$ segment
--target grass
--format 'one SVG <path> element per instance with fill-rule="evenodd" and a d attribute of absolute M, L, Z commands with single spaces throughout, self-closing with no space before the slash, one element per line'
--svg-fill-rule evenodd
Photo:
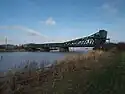
<path fill-rule="evenodd" d="M 102 90 L 107 88 L 102 88 L 108 85 L 106 84 L 104 84 L 100 82 L 108 83 L 108 79 L 110 79 L 113 77 L 108 75 L 110 72 L 106 73 L 105 72 L 104 70 L 109 70 L 111 64 L 107 65 L 107 66 L 102 64 L 109 62 L 110 62 L 111 58 L 110 59 L 108 58 L 106 56 L 106 58 L 101 58 L 101 60 L 99 61 L 103 60 L 105 61 L 103 62 L 91 62 L 92 65 L 92 63 L 94 64 L 98 64 L 95 66 L 93 66 L 86 64 L 88 63 L 90 63 L 90 61 L 86 63 L 84 60 L 84 62 L 85 64 L 80 64 L 80 68 L 78 70 L 71 72 L 73 71 L 69 71 L 65 73 L 64 72 L 64 77 L 61 81 L 57 81 L 54 88 L 53 88 L 51 92 L 54 92 L 58 94 L 105 94 L 100 92 L 100 91 L 104 91 Z M 99 63 L 101 63 L 103 67 L 105 66 L 106 68 L 109 67 L 108 69 L 102 69 L 102 68 L 100 69 Z M 88 70 L 84 68 L 86 66 L 84 65 L 88 65 Z M 103 80 L 105 79 L 105 81 L 101 81 Z M 108 59 L 106 60 L 103 59 L 106 59 L 107 58 Z M 106 76 L 107 74 L 107 78 Z M 109 94 L 108 92 L 107 94 Z"/>
<path fill-rule="evenodd" d="M 104 60 L 104 58 L 100 59 L 101 60 L 97 63 L 101 63 L 102 65 L 102 67 L 101 68 L 97 67 L 100 65 L 95 66 L 96 69 L 93 69 L 95 68 L 91 66 L 92 69 L 89 71 L 86 70 L 81 68 L 77 71 L 73 72 L 67 72 L 64 74 L 64 78 L 60 81 L 57 81 L 55 85 L 55 89 L 54 87 L 51 92 L 56 92 L 56 94 L 123 94 L 125 93 L 124 88 L 125 90 L 125 73 L 124 75 L 125 69 L 125 64 L 122 62 L 125 62 L 125 53 L 117 53 L 119 54 L 112 56 L 114 57 L 108 58 L 106 59 L 108 60 Z M 104 61 L 101 61 L 102 59 Z M 93 64 L 95 64 L 94 61 Z M 82 68 L 82 65 L 81 66 Z M 105 68 L 102 68 L 103 67 Z"/>
<path fill-rule="evenodd" d="M 15 91 L 14 94 L 28 94 L 26 93 L 33 94 L 125 94 L 125 52 L 118 52 L 113 50 L 111 51 L 105 52 L 101 51 L 97 51 L 89 52 L 89 53 L 85 55 L 79 54 L 81 55 L 71 56 L 67 57 L 66 59 L 62 61 L 56 62 L 56 65 L 52 67 L 48 70 L 44 71 L 36 71 L 30 73 L 29 77 L 27 73 L 21 74 L 22 79 L 20 80 L 18 79 L 15 83 L 17 84 L 15 84 L 15 88 L 11 88 L 11 91 Z M 28 79 L 30 78 L 34 78 L 33 79 L 22 82 L 19 84 L 16 83 L 17 82 Z M 2 92 L 1 94 L 11 94 L 10 92 L 8 93 L 9 92 L 4 93 Z M 14 87 L 14 85 L 12 84 L 7 85 L 13 87 Z M 17 77 L 19 78 L 19 73 Z M 7 91 L 7 89 L 3 90 L 6 91 Z"/>
<path fill-rule="evenodd" d="M 116 59 L 112 62 L 115 63 L 111 65 L 113 66 L 106 67 L 108 68 L 104 70 L 106 71 L 102 71 L 95 73 L 94 73 L 90 76 L 91 80 L 90 78 L 91 84 L 92 86 L 90 87 L 88 92 L 90 92 L 87 94 L 124 94 L 125 92 L 124 88 L 125 90 L 125 64 L 122 62 L 125 62 L 125 52 L 117 56 Z"/>

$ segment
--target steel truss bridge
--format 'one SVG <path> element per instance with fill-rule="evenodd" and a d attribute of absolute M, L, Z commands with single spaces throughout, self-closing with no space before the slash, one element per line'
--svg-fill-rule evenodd
<path fill-rule="evenodd" d="M 77 39 L 71 40 L 72 41 L 68 41 L 61 43 L 53 43 L 39 44 L 28 44 L 24 46 L 25 48 L 25 49 L 33 51 L 39 50 L 44 51 L 48 51 L 59 48 L 59 51 L 63 52 L 68 51 L 69 51 L 69 47 L 90 47 L 99 48 L 104 44 L 107 42 L 105 41 L 110 39 L 107 39 L 107 31 L 105 30 L 98 30 L 100 31 L 96 33 L 89 36 Z"/>

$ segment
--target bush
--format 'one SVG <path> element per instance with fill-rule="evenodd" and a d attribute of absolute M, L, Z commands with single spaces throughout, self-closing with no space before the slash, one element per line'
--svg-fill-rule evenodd
<path fill-rule="evenodd" d="M 108 51 L 116 47 L 116 44 L 114 43 L 107 43 L 103 45 L 102 44 L 102 49 L 106 51 Z"/>
<path fill-rule="evenodd" d="M 117 49 L 121 51 L 125 51 L 125 43 L 123 42 L 119 42 L 117 45 Z"/>

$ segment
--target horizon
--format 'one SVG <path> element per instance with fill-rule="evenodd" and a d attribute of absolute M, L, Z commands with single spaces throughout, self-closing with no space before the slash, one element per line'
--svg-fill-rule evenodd
<path fill-rule="evenodd" d="M 56 43 L 61 43 L 65 41 L 74 39 L 88 36 L 99 31 L 101 29 L 108 31 L 108 38 L 110 38 L 112 43 L 113 42 L 124 42 L 125 38 L 124 39 L 125 31 L 124 33 L 125 27 L 124 29 L 125 19 L 125 12 L 124 8 L 125 2 L 124 0 L 106 0 L 104 1 L 96 0 L 93 2 L 89 0 L 52 0 L 34 0 L 36 1 L 30 0 L 0 0 L 0 14 L 1 12 L 0 19 L 0 44 L 4 44 L 5 42 L 5 38 L 6 36 L 8 40 L 8 44 L 16 44 L 37 43 L 41 43 L 39 44 L 48 43 L 53 43 L 58 42 Z"/>

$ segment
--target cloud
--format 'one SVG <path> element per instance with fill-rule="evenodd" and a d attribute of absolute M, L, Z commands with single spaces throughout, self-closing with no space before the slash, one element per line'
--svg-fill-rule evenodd
<path fill-rule="evenodd" d="M 33 29 L 22 26 L 12 25 L 14 26 L 0 26 L 0 30 L 18 30 L 24 33 L 21 34 L 28 34 L 28 36 L 32 36 L 34 37 L 29 37 L 25 36 L 24 38 L 20 40 L 21 39 L 18 39 L 16 40 L 22 43 L 24 43 L 24 41 L 29 42 L 38 43 L 42 43 L 42 42 L 46 43 L 57 42 L 57 39 L 59 43 L 60 41 L 60 39 L 53 37 L 55 38 L 49 37 L 47 36 L 42 34 L 38 31 L 34 30 Z M 3 41 L 4 44 L 4 40 L 5 38 L 0 37 L 0 45 Z M 13 40 L 9 41 L 12 42 L 12 41 Z M 15 41 L 14 39 L 13 43 Z M 16 43 L 18 43 L 17 41 Z"/>
<path fill-rule="evenodd" d="M 37 31 L 26 27 L 20 26 L 0 26 L 0 30 L 19 30 L 23 31 L 27 33 L 31 36 L 40 36 L 41 37 L 46 38 L 48 37 L 44 35 Z"/>
<path fill-rule="evenodd" d="M 55 19 L 54 21 L 52 17 L 49 17 L 47 20 L 43 21 L 40 22 L 47 25 L 55 25 L 56 23 Z"/>
<path fill-rule="evenodd" d="M 105 3 L 103 4 L 102 4 L 101 8 L 103 12 L 109 13 L 112 14 L 116 14 L 118 12 L 118 8 L 116 8 L 116 6 L 114 4 L 110 3 Z"/>

